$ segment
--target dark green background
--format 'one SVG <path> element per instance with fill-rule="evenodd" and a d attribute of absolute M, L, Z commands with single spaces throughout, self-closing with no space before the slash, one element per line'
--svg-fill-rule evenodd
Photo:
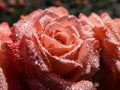
<path fill-rule="evenodd" d="M 16 0 L 16 4 L 14 5 L 9 5 L 8 1 L 10 0 L 4 0 L 5 4 L 6 2 L 7 8 L 7 9 L 11 8 L 15 10 L 14 11 L 13 13 L 10 13 L 4 10 L 0 10 L 0 22 L 7 21 L 11 25 L 16 22 L 19 18 L 21 14 L 25 15 L 36 9 L 40 8 L 43 9 L 47 8 L 51 6 L 63 6 L 68 9 L 69 13 L 77 16 L 80 14 L 78 13 L 83 13 L 87 15 L 91 15 L 89 14 L 93 12 L 100 14 L 102 12 L 108 12 L 111 16 L 113 18 L 120 17 L 120 0 L 88 0 L 88 3 L 84 3 L 85 0 L 25 0 L 25 6 L 23 6 L 19 5 L 18 0 Z"/>

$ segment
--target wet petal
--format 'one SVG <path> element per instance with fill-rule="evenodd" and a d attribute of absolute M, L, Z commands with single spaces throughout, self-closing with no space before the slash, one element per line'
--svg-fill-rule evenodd
<path fill-rule="evenodd" d="M 119 31 L 117 27 L 115 27 L 115 25 L 112 19 L 107 13 L 103 13 L 101 16 L 103 21 L 107 27 L 112 31 L 110 32 L 114 32 L 113 33 L 120 42 L 120 35 Z"/>
<path fill-rule="evenodd" d="M 93 86 L 92 82 L 88 81 L 82 81 L 84 80 L 81 81 L 76 83 L 72 85 L 72 90 L 93 90 Z"/>
<path fill-rule="evenodd" d="M 90 19 L 85 15 L 82 13 L 79 14 L 79 19 L 87 22 L 87 24 L 88 24 L 92 27 L 94 27 L 94 25 Z"/>
<path fill-rule="evenodd" d="M 3 70 L 4 69 L 0 68 L 0 89 L 3 90 L 8 90 L 8 83 L 6 81 L 5 74 L 4 76 Z"/>
<path fill-rule="evenodd" d="M 63 7 L 57 7 L 59 8 L 54 7 L 50 7 L 49 10 L 51 10 L 57 14 L 61 15 L 59 16 L 68 15 L 68 13 L 67 9 L 66 9 Z"/>

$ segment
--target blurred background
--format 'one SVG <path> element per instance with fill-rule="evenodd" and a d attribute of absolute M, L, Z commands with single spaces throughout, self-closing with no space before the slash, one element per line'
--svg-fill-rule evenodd
<path fill-rule="evenodd" d="M 90 15 L 90 13 L 94 12 L 98 14 L 101 14 L 103 12 L 108 12 L 111 16 L 112 18 L 119 17 L 120 17 L 120 0 L 0 0 L 0 23 L 4 21 L 10 22 L 8 23 L 11 25 L 17 21 L 18 19 L 19 21 L 20 15 L 25 15 L 39 8 L 43 9 L 47 8 L 51 6 L 62 6 L 68 9 L 69 13 L 77 16 L 80 14 L 78 13 L 84 13 L 86 15 Z"/>

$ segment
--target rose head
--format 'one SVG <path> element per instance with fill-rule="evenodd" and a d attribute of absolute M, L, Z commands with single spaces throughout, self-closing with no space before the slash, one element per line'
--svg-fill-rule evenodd
<path fill-rule="evenodd" d="M 101 61 L 102 65 L 101 63 L 102 70 L 101 68 L 101 73 L 99 73 L 99 75 L 101 74 L 102 78 L 100 80 L 101 83 L 100 90 L 119 90 L 120 88 L 120 87 L 118 83 L 120 82 L 120 77 L 119 79 L 120 73 L 120 19 L 116 18 L 117 19 L 113 19 L 107 14 L 109 13 L 102 13 L 101 16 L 98 15 L 94 13 L 93 13 L 88 17 L 82 14 L 79 15 L 80 20 L 86 20 L 88 24 L 92 27 L 93 27 L 93 31 L 95 32 L 95 37 L 99 40 L 101 48 L 102 48 L 101 55 Z"/>
<path fill-rule="evenodd" d="M 14 50 L 15 47 L 20 47 L 15 51 L 18 51 L 16 57 L 13 61 L 15 64 L 18 63 L 16 67 L 22 71 L 25 71 L 29 82 L 32 86 L 31 86 L 34 90 L 38 87 L 43 89 L 48 88 L 56 90 L 66 89 L 69 87 L 73 88 L 77 88 L 73 86 L 78 86 L 79 82 L 77 85 L 70 86 L 75 82 L 80 80 L 83 78 L 89 79 L 98 69 L 99 67 L 99 53 L 100 49 L 99 46 L 99 42 L 94 38 L 94 34 L 90 25 L 87 24 L 85 20 L 80 20 L 76 17 L 72 15 L 69 15 L 66 9 L 61 7 L 57 8 L 56 7 L 52 7 L 45 10 L 37 10 L 30 14 L 26 16 L 22 16 L 20 20 L 12 26 L 12 37 L 14 44 L 10 45 L 9 44 L 10 50 Z M 89 87 L 93 87 L 91 83 L 87 81 Z M 88 86 L 82 85 L 81 82 L 82 88 L 86 88 Z M 39 84 L 42 86 L 37 86 Z M 82 81 L 85 83 L 87 82 Z"/>

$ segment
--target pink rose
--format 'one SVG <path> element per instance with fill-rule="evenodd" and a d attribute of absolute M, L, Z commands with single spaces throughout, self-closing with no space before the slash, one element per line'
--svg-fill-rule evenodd
<path fill-rule="evenodd" d="M 80 20 L 76 17 L 72 15 L 69 15 L 66 9 L 62 7 L 56 8 L 57 7 L 53 7 L 43 10 L 37 10 L 26 16 L 22 16 L 20 20 L 16 23 L 13 25 L 12 32 L 12 37 L 13 41 L 12 45 L 8 45 L 11 51 L 12 56 L 13 54 L 12 50 L 17 52 L 14 56 L 14 60 L 11 56 L 11 59 L 19 70 L 26 73 L 27 78 L 30 85 L 33 90 L 45 90 L 49 88 L 51 90 L 70 90 L 74 88 L 74 90 L 82 89 L 87 90 L 92 90 L 93 86 L 91 82 L 90 81 L 86 81 L 84 80 L 89 80 L 92 75 L 98 70 L 99 66 L 99 53 L 100 49 L 98 40 L 94 39 L 94 34 L 90 25 L 87 24 L 85 20 Z"/>

